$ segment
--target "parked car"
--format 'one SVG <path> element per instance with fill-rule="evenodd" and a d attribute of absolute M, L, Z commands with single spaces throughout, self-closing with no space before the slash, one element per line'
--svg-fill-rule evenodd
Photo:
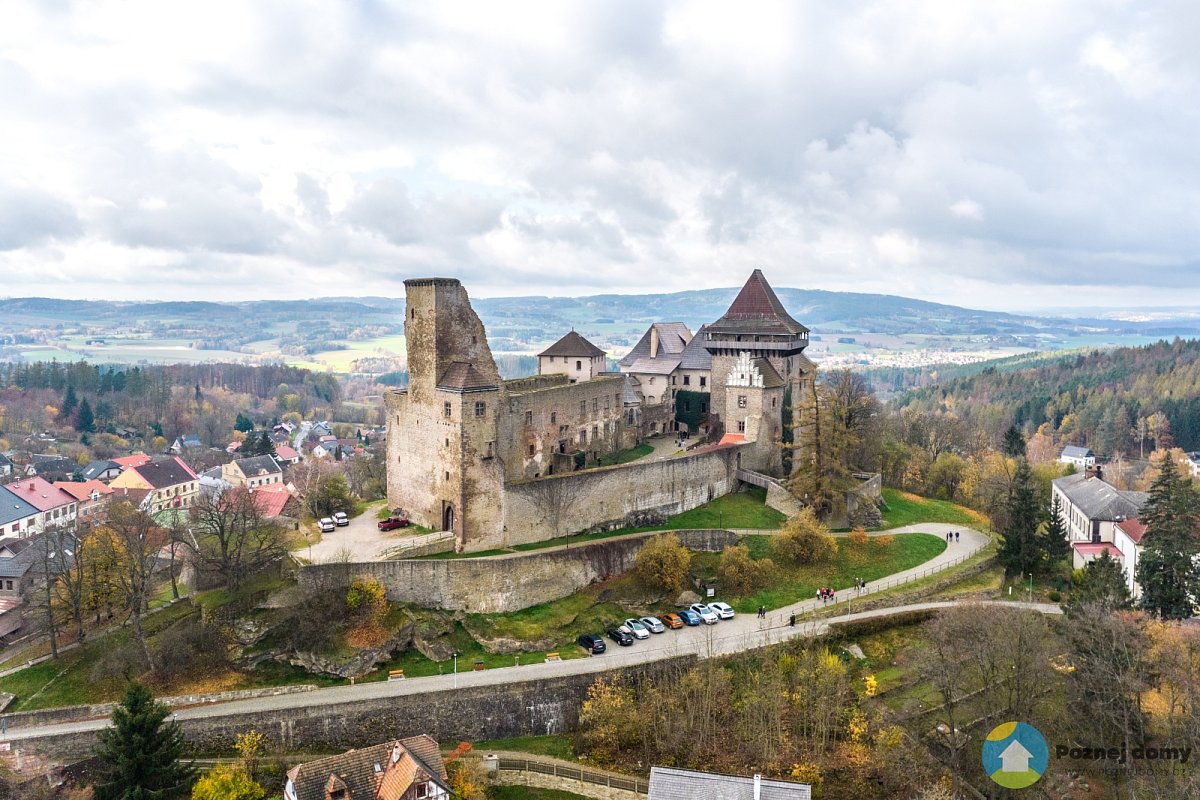
<path fill-rule="evenodd" d="M 684 627 L 684 622 L 678 613 L 670 612 L 661 615 L 659 618 L 666 627 L 673 629 L 678 629 Z"/>
<path fill-rule="evenodd" d="M 318 525 L 320 532 L 325 533 L 333 532 L 336 526 L 334 522 L 331 518 L 325 517 L 327 518 L 322 518 L 318 521 Z"/>
<path fill-rule="evenodd" d="M 677 613 L 678 617 L 682 620 L 685 625 L 690 626 L 696 626 L 701 624 L 701 616 L 698 614 L 690 609 L 680 609 Z"/>
<path fill-rule="evenodd" d="M 663 633 L 665 630 L 664 624 L 659 620 L 651 616 L 645 616 L 640 618 L 640 622 L 652 633 Z"/>
<path fill-rule="evenodd" d="M 639 619 L 633 618 L 625 619 L 622 626 L 637 639 L 648 639 L 650 634 L 646 627 Z"/>
<path fill-rule="evenodd" d="M 340 527 L 349 525 L 349 519 L 346 513 L 338 511 L 333 514 L 332 518 L 336 526 Z"/>
<path fill-rule="evenodd" d="M 717 616 L 722 620 L 735 618 L 735 611 L 728 604 L 721 602 L 710 602 L 706 605 L 711 609 L 716 612 Z"/>
<path fill-rule="evenodd" d="M 719 620 L 718 614 L 703 603 L 695 603 L 690 606 L 691 610 L 698 615 L 705 624 L 716 624 Z"/>
<path fill-rule="evenodd" d="M 377 523 L 379 531 L 389 531 L 406 527 L 410 525 L 410 521 L 406 518 L 390 517 Z"/>
<path fill-rule="evenodd" d="M 631 646 L 634 642 L 633 636 L 621 628 L 613 626 L 605 631 L 608 637 L 622 646 Z"/>
<path fill-rule="evenodd" d="M 593 655 L 605 652 L 606 646 L 601 636 L 597 634 L 582 634 L 577 639 L 577 643 L 591 654 Z"/>

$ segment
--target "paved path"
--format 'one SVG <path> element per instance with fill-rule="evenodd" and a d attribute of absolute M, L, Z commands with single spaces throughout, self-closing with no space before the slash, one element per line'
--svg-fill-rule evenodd
<path fill-rule="evenodd" d="M 462 686 L 499 685 L 554 676 L 590 673 L 687 655 L 717 656 L 758 648 L 799 636 L 817 636 L 827 631 L 831 623 L 891 615 L 909 611 L 950 607 L 956 602 L 931 602 L 852 613 L 853 603 L 881 590 L 949 568 L 972 555 L 989 542 L 986 534 L 959 526 L 927 523 L 879 533 L 923 532 L 943 535 L 948 531 L 960 531 L 960 540 L 926 563 L 870 584 L 866 593 L 857 593 L 849 587 L 831 587 L 838 590 L 838 602 L 847 604 L 846 616 L 805 621 L 806 614 L 823 605 L 814 598 L 771 611 L 762 621 L 752 614 L 740 614 L 734 620 L 665 632 L 625 648 L 614 645 L 602 656 L 411 679 L 324 688 L 305 693 L 258 698 L 180 709 L 177 717 L 182 720 L 314 706 L 450 689 Z M 4 734 L 3 720 L 0 716 L 0 742 L 101 729 L 108 724 L 107 719 L 17 729 Z M 1062 613 L 1057 605 L 994 601 L 1005 606 L 1030 608 L 1045 613 Z M 799 622 L 794 628 L 787 624 L 793 612 Z"/>
<path fill-rule="evenodd" d="M 776 611 L 764 621 L 747 614 L 714 625 L 694 627 L 663 633 L 629 647 L 613 647 L 603 655 L 557 662 L 501 668 L 387 682 L 376 682 L 319 689 L 302 693 L 259 698 L 180 709 L 176 717 L 181 721 L 239 714 L 302 708 L 448 690 L 456 688 L 501 685 L 550 677 L 596 673 L 611 669 L 689 655 L 708 657 L 730 654 L 779 643 L 793 638 L 817 636 L 827 632 L 831 624 L 922 610 L 932 610 L 958 605 L 954 600 L 916 604 L 857 613 L 833 620 L 810 621 L 789 628 Z M 0 740 L 8 742 L 98 730 L 109 725 L 107 718 L 79 722 L 15 729 L 0 736 Z M 987 601 L 991 604 L 1027 609 L 1049 614 L 1060 614 L 1062 609 L 1053 604 Z"/>

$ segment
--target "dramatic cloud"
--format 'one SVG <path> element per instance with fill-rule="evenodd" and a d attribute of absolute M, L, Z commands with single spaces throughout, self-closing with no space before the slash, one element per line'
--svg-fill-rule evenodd
<path fill-rule="evenodd" d="M 187 298 L 306 297 L 324 294 L 400 294 L 406 276 L 447 273 L 466 280 L 473 294 L 640 292 L 737 285 L 757 265 L 778 285 L 893 293 L 989 308 L 1200 302 L 1200 191 L 1197 149 L 1200 9 L 1188 2 L 1102 5 L 1075 0 L 984 5 L 883 0 L 829 4 L 694 2 L 461 3 L 213 2 L 192 6 L 135 0 L 117 4 L 26 2 L 6 7 L 0 35 L 0 274 L 9 295 Z"/>

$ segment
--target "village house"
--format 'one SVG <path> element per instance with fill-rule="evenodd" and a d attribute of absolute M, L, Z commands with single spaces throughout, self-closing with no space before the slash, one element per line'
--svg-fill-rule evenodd
<path fill-rule="evenodd" d="M 1070 445 L 1065 446 L 1058 460 L 1060 463 L 1073 464 L 1079 471 L 1083 471 L 1092 468 L 1096 465 L 1096 457 L 1092 450 L 1079 446 Z"/>
<path fill-rule="evenodd" d="M 0 537 L 29 537 L 40 530 L 41 513 L 38 509 L 18 495 L 14 494 L 5 486 L 0 486 Z"/>
<path fill-rule="evenodd" d="M 0 453 L 0 477 L 7 477 L 13 474 L 14 469 L 14 465 L 11 459 L 6 454 Z"/>
<path fill-rule="evenodd" d="M 1147 493 L 1119 490 L 1104 481 L 1100 476 L 1078 473 L 1055 479 L 1052 483 L 1052 496 L 1059 499 L 1062 518 L 1072 550 L 1073 568 L 1082 569 L 1087 562 L 1106 552 L 1120 563 L 1125 571 L 1126 582 L 1132 596 L 1140 596 L 1140 589 L 1135 580 L 1136 567 L 1142 551 L 1142 538 L 1146 528 L 1137 519 L 1148 497 Z"/>
<path fill-rule="evenodd" d="M 118 462 L 111 460 L 98 460 L 90 463 L 80 471 L 80 477 L 84 480 L 98 480 L 103 482 L 107 482 L 119 475 L 124 467 Z"/>
<path fill-rule="evenodd" d="M 41 477 L 32 477 L 8 484 L 4 488 L 36 508 L 40 514 L 37 530 L 41 531 L 49 527 L 70 524 L 75 521 L 77 514 L 77 501 L 73 496 L 57 488 Z"/>
<path fill-rule="evenodd" d="M 271 455 L 262 455 L 241 459 L 237 459 L 221 467 L 221 479 L 232 485 L 244 485 L 252 488 L 273 484 L 282 483 L 283 477 L 281 467 Z"/>
<path fill-rule="evenodd" d="M 169 448 L 170 452 L 176 455 L 182 455 L 187 452 L 204 448 L 203 442 L 194 434 L 187 434 L 176 438 Z"/>
<path fill-rule="evenodd" d="M 23 625 L 23 616 L 24 598 L 29 587 L 30 572 L 33 568 L 37 553 L 36 538 L 0 537 L 0 637 L 7 636 L 20 630 Z"/>
<path fill-rule="evenodd" d="M 91 522 L 103 518 L 107 509 L 112 492 L 109 486 L 97 479 L 80 482 L 63 481 L 54 483 L 54 486 L 72 496 L 77 502 L 77 519 L 82 523 Z"/>
<path fill-rule="evenodd" d="M 284 793 L 285 800 L 448 800 L 450 796 L 448 777 L 437 742 L 426 734 L 355 750 L 299 765 L 288 772 Z"/>
<path fill-rule="evenodd" d="M 292 490 L 286 485 L 276 483 L 256 488 L 250 490 L 254 505 L 259 515 L 266 519 L 276 519 L 282 517 L 298 518 L 300 514 L 299 502 L 295 497 Z"/>
<path fill-rule="evenodd" d="M 144 502 L 146 512 L 155 513 L 170 508 L 189 508 L 194 502 L 199 492 L 199 478 L 182 460 L 175 456 L 164 456 L 125 470 L 109 484 L 112 489 L 142 490 L 150 494 Z"/>
<path fill-rule="evenodd" d="M 80 465 L 70 458 L 54 454 L 32 454 L 30 460 L 25 473 L 30 476 L 39 476 L 48 481 L 69 480 L 80 470 Z"/>
<path fill-rule="evenodd" d="M 274 453 L 275 460 L 281 464 L 295 464 L 300 462 L 301 458 L 299 453 L 291 447 L 284 444 L 277 444 Z"/>

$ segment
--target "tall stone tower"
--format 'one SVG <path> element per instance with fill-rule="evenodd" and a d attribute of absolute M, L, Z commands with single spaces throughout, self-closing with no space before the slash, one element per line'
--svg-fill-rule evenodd
<path fill-rule="evenodd" d="M 800 388 L 815 375 L 815 365 L 802 353 L 808 344 L 808 329 L 790 316 L 759 269 L 755 269 L 727 311 L 720 319 L 704 328 L 704 347 L 712 355 L 711 390 L 711 411 L 717 415 L 726 435 L 746 434 L 735 427 L 740 423 L 759 427 L 759 431 L 748 432 L 764 446 L 758 448 L 759 468 L 777 472 L 781 466 L 775 442 L 787 435 L 783 425 L 784 409 L 798 398 Z M 755 414 L 746 414 L 749 405 L 754 407 Z"/>
<path fill-rule="evenodd" d="M 385 399 L 388 427 L 388 498 L 391 508 L 402 508 L 420 525 L 453 532 L 460 552 L 473 540 L 488 538 L 501 529 L 503 514 L 503 470 L 498 457 L 497 424 L 504 389 L 481 323 L 471 307 L 465 290 L 457 279 L 431 278 L 406 280 L 405 331 L 409 378 L 408 389 L 388 393 Z"/>

